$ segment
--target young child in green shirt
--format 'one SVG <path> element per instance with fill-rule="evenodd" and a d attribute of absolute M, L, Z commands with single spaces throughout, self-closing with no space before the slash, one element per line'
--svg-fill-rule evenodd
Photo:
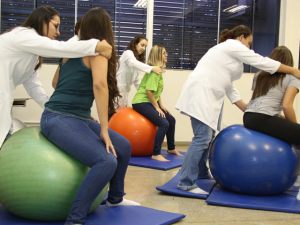
<path fill-rule="evenodd" d="M 149 73 L 145 73 L 138 90 L 133 100 L 132 105 L 133 109 L 148 119 L 153 123 L 158 126 L 155 138 L 152 159 L 160 161 L 170 161 L 161 156 L 161 143 L 163 142 L 165 134 L 167 137 L 168 153 L 177 155 L 181 155 L 175 148 L 175 142 L 174 138 L 175 132 L 175 126 L 176 120 L 170 113 L 162 104 L 161 98 L 161 94 L 164 86 L 163 78 L 162 74 L 158 75 L 153 72 Z M 167 52 L 163 46 L 156 45 L 150 50 L 149 58 L 147 64 L 153 66 L 158 66 L 163 65 L 164 68 L 167 61 Z"/>

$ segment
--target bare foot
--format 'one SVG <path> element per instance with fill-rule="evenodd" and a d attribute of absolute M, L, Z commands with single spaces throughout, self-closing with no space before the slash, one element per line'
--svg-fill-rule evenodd
<path fill-rule="evenodd" d="M 178 155 L 179 156 L 183 156 L 183 155 L 179 153 L 176 149 L 172 150 L 168 150 L 166 151 L 170 154 Z"/>
<path fill-rule="evenodd" d="M 163 161 L 171 161 L 166 159 L 161 155 L 152 155 L 152 157 L 150 157 L 154 160 Z"/>

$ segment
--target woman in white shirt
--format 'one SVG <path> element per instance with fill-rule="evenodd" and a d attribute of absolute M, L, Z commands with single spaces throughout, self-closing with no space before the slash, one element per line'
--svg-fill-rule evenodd
<path fill-rule="evenodd" d="M 276 72 L 288 73 L 300 77 L 300 70 L 282 64 L 267 57 L 263 57 L 249 49 L 253 39 L 251 30 L 242 24 L 230 30 L 223 30 L 220 39 L 221 43 L 211 48 L 202 58 L 198 63 L 196 68 L 189 76 L 184 85 L 179 99 L 175 107 L 186 115 L 190 116 L 194 135 L 192 142 L 188 149 L 182 166 L 178 188 L 179 189 L 199 194 L 209 194 L 198 187 L 195 183 L 196 179 L 208 179 L 211 177 L 208 171 L 206 164 L 210 145 L 215 135 L 215 131 L 219 130 L 222 114 L 222 110 L 225 94 L 240 110 L 245 111 L 247 105 L 242 101 L 240 96 L 233 84 L 233 81 L 238 79 L 242 76 L 243 70 L 243 62 L 272 74 Z"/>
<path fill-rule="evenodd" d="M 142 79 L 139 75 L 139 70 L 149 74 L 152 72 L 159 74 L 165 71 L 159 67 L 155 67 L 145 64 L 145 50 L 147 46 L 147 39 L 142 35 L 136 35 L 130 42 L 127 47 L 126 52 L 125 50 L 119 60 L 119 68 L 117 72 L 117 79 L 119 91 L 122 98 L 119 99 L 119 105 L 116 109 L 120 109 L 128 105 L 128 95 L 131 89 L 132 84 L 134 84 L 137 90 L 138 89 Z"/>
<path fill-rule="evenodd" d="M 105 41 L 100 42 L 96 39 L 87 41 L 73 42 L 68 43 L 64 42 L 54 41 L 59 34 L 60 17 L 57 11 L 49 6 L 40 6 L 31 13 L 22 26 L 11 29 L 0 36 L 0 66 L 1 70 L 0 85 L 0 147 L 9 133 L 12 123 L 11 110 L 13 102 L 15 88 L 19 85 L 27 82 L 29 93 L 42 107 L 48 99 L 41 85 L 35 72 L 40 66 L 42 62 L 42 57 L 73 58 L 93 55 L 97 52 L 110 59 L 112 47 Z"/>

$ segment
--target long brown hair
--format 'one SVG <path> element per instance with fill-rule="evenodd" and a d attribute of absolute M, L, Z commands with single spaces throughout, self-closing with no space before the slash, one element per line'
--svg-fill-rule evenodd
<path fill-rule="evenodd" d="M 48 36 L 49 24 L 50 22 L 53 17 L 57 15 L 58 17 L 59 15 L 59 13 L 54 9 L 50 6 L 40 6 L 34 10 L 27 18 L 21 27 L 29 27 L 35 29 L 35 30 L 39 35 L 44 36 L 43 33 L 43 26 L 45 22 L 47 25 L 47 34 Z M 41 65 L 43 60 L 43 57 L 39 56 L 39 61 L 35 68 L 36 71 Z"/>
<path fill-rule="evenodd" d="M 276 86 L 281 82 L 281 87 L 284 77 L 287 75 L 284 73 L 276 73 L 272 75 L 269 73 L 265 71 L 260 71 L 256 77 L 254 78 L 256 82 L 255 88 L 251 100 L 253 100 L 258 97 L 266 95 L 269 91 L 272 88 Z M 294 63 L 292 54 L 291 52 L 287 47 L 283 46 L 280 46 L 275 48 L 272 52 L 270 56 L 270 58 L 280 62 L 285 65 L 293 67 Z"/>
<path fill-rule="evenodd" d="M 228 29 L 224 29 L 221 33 L 221 35 L 219 39 L 221 43 L 227 40 L 228 39 L 237 39 L 235 38 L 242 36 L 240 35 L 244 35 L 244 39 L 253 34 L 252 33 L 251 31 L 247 26 L 243 25 L 239 25 L 233 28 L 233 29 L 229 31 Z"/>
<path fill-rule="evenodd" d="M 139 55 L 137 49 L 136 50 L 136 45 L 142 40 L 147 40 L 145 36 L 141 34 L 136 35 L 132 40 L 131 40 L 126 49 L 127 50 L 131 50 L 134 54 L 135 58 L 139 61 L 145 63 L 145 50 L 143 53 Z"/>
<path fill-rule="evenodd" d="M 112 55 L 108 62 L 108 67 L 107 80 L 109 92 L 109 113 L 115 112 L 114 103 L 117 107 L 118 103 L 118 97 L 120 97 L 119 91 L 117 85 L 116 74 L 118 62 L 115 48 L 114 37 L 113 29 L 112 28 L 110 16 L 108 14 L 103 8 L 99 7 L 90 10 L 85 14 L 82 20 L 82 23 L 80 31 L 80 40 L 88 40 L 94 38 L 101 40 L 105 39 L 112 47 Z"/>

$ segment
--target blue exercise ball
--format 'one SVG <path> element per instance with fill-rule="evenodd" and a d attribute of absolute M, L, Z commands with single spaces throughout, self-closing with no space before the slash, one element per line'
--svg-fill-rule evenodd
<path fill-rule="evenodd" d="M 291 187 L 296 180 L 299 173 L 299 165 L 300 153 L 298 147 L 275 138 L 246 128 L 240 125 L 232 125 L 221 131 L 216 137 L 212 144 L 210 151 L 210 169 L 213 176 L 219 185 L 226 189 L 243 194 L 258 195 L 272 195 L 282 193 Z"/>

